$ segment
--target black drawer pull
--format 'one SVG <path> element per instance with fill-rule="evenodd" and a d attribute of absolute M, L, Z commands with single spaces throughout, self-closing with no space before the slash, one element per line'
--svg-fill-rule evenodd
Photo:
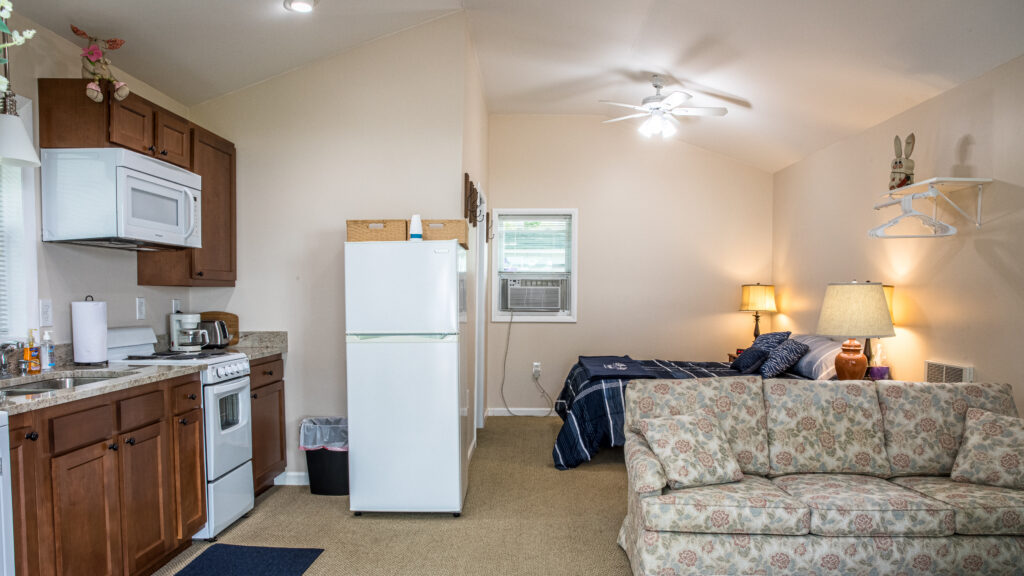
<path fill-rule="evenodd" d="M 203 271 L 199 271 L 195 274 L 200 277 L 204 276 L 204 272 Z"/>
<path fill-rule="evenodd" d="M 38 433 L 34 431 L 31 432 L 27 434 L 26 434 L 25 438 L 31 441 L 37 441 L 39 437 Z"/>
<path fill-rule="evenodd" d="M 125 443 L 131 446 L 134 446 L 136 443 L 136 441 L 134 437 L 133 437 L 126 439 Z"/>
<path fill-rule="evenodd" d="M 195 394 L 190 394 L 186 397 L 190 400 L 195 400 L 197 399 L 197 395 Z"/>
<path fill-rule="evenodd" d="M 169 153 L 165 150 L 161 150 L 160 154 L 165 156 Z"/>
<path fill-rule="evenodd" d="M 151 145 L 151 146 L 148 147 L 147 150 L 152 153 L 155 153 L 156 151 L 155 147 Z"/>
<path fill-rule="evenodd" d="M 258 394 L 256 393 L 252 393 L 251 398 L 256 399 L 258 398 Z"/>
<path fill-rule="evenodd" d="M 187 418 L 182 418 L 179 422 L 183 425 L 187 425 L 189 422 Z"/>
<path fill-rule="evenodd" d="M 114 451 L 118 451 L 118 445 L 117 443 L 113 443 L 108 446 L 108 449 Z"/>
<path fill-rule="evenodd" d="M 268 371 L 264 371 L 263 374 L 269 376 L 273 376 L 274 374 L 273 370 L 266 370 Z"/>

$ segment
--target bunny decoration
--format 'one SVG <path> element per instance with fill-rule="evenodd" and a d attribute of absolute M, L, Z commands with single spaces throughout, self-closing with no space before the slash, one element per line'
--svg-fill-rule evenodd
<path fill-rule="evenodd" d="M 100 84 L 102 80 L 110 81 L 113 85 L 113 95 L 116 100 L 121 101 L 128 97 L 130 92 L 126 84 L 117 80 L 110 69 L 110 61 L 105 57 L 103 46 L 107 51 L 119 49 L 124 43 L 124 39 L 114 38 L 102 40 L 92 36 L 72 24 L 71 29 L 75 35 L 87 39 L 88 43 L 87 47 L 83 49 L 81 56 L 82 60 L 82 78 L 93 80 L 86 86 L 86 94 L 89 98 L 98 103 L 103 101 L 103 94 Z"/>
<path fill-rule="evenodd" d="M 910 159 L 915 143 L 915 136 L 912 132 L 906 138 L 905 157 L 900 138 L 897 134 L 894 140 L 895 158 L 891 164 L 891 169 L 889 187 L 891 191 L 914 183 L 914 161 Z"/>

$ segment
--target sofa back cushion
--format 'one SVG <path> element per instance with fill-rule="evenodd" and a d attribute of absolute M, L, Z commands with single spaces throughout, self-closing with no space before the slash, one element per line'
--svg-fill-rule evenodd
<path fill-rule="evenodd" d="M 878 381 L 878 397 L 883 416 L 886 448 L 893 476 L 935 475 L 950 475 L 963 437 L 965 415 L 968 408 L 976 408 L 1008 416 L 1018 416 L 1009 384 L 995 383 L 931 383 L 888 381 Z"/>
<path fill-rule="evenodd" d="M 640 432 L 640 421 L 645 419 L 680 415 L 699 410 L 717 418 L 718 425 L 724 433 L 742 471 L 749 474 L 765 475 L 769 472 L 767 435 L 765 429 L 764 402 L 760 375 L 682 380 L 635 380 L 630 382 L 626 391 L 626 427 L 635 432 Z"/>
<path fill-rule="evenodd" d="M 848 473 L 887 477 L 891 472 L 885 451 L 882 420 L 874 383 L 870 381 L 801 381 L 774 379 L 763 381 L 766 403 L 771 475 L 806 473 Z"/>

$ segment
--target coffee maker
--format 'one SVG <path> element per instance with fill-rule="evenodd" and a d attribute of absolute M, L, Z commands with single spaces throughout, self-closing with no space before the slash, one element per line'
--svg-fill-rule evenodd
<path fill-rule="evenodd" d="M 198 328 L 201 318 L 199 314 L 172 313 L 169 318 L 170 350 L 178 352 L 199 352 L 204 345 L 209 343 L 209 335 L 207 331 Z"/>

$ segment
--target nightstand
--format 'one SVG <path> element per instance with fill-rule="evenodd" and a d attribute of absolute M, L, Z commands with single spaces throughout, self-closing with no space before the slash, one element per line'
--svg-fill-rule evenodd
<path fill-rule="evenodd" d="M 732 352 L 728 353 L 728 361 L 731 363 L 735 361 L 738 357 L 739 356 L 735 353 L 730 353 Z"/>

